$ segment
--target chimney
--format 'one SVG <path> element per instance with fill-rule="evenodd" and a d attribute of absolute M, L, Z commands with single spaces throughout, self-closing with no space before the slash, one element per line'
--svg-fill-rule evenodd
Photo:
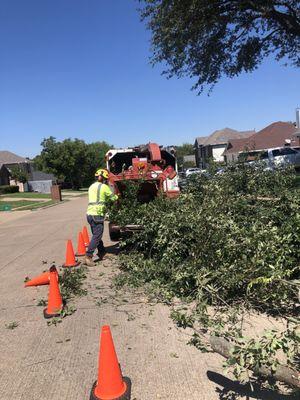
<path fill-rule="evenodd" d="M 300 147 L 300 108 L 296 108 L 296 132 L 292 135 L 298 139 L 299 145 Z"/>

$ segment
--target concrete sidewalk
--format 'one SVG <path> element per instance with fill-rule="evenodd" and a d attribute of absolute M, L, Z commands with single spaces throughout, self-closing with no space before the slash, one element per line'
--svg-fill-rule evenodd
<path fill-rule="evenodd" d="M 48 287 L 24 288 L 24 277 L 38 275 L 54 261 L 58 266 L 64 262 L 66 240 L 72 238 L 74 244 L 78 232 L 85 223 L 86 198 L 80 198 L 57 206 L 25 215 L 18 219 L 0 224 L 1 275 L 0 288 L 0 400 L 79 400 L 88 399 L 90 390 L 97 376 L 97 365 L 100 327 L 106 323 L 111 326 L 117 352 L 124 375 L 129 376 L 132 381 L 132 400 L 172 399 L 177 400 L 216 400 L 221 398 L 217 391 L 222 389 L 213 381 L 227 382 L 222 375 L 222 358 L 214 354 L 203 354 L 193 347 L 186 345 L 187 337 L 184 332 L 177 330 L 170 319 L 168 307 L 160 304 L 149 304 L 146 297 L 136 291 L 115 291 L 111 286 L 111 280 L 117 272 L 117 257 L 113 256 L 95 267 L 89 269 L 86 284 L 89 294 L 74 301 L 77 311 L 57 325 L 48 326 L 43 317 L 43 308 L 36 305 L 40 298 L 47 298 Z M 14 321 L 19 324 L 15 329 L 9 330 L 4 326 Z M 109 242 L 106 234 L 105 245 L 114 245 Z"/>

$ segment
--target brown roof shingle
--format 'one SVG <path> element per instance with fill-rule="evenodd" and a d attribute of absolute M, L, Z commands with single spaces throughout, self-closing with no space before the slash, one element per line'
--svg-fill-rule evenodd
<path fill-rule="evenodd" d="M 199 144 L 198 145 L 198 146 L 203 145 L 203 144 L 207 138 L 207 136 L 203 137 L 197 137 L 195 141 L 195 143 Z"/>
<path fill-rule="evenodd" d="M 255 133 L 255 131 L 239 131 L 229 128 L 223 128 L 225 129 L 218 130 L 214 132 L 209 136 L 207 137 L 199 137 L 195 140 L 198 141 L 198 145 L 200 144 L 204 146 L 209 145 L 213 145 L 224 144 L 228 143 L 229 140 L 234 139 L 247 138 Z M 199 140 L 202 139 L 201 141 Z"/>
<path fill-rule="evenodd" d="M 0 164 L 7 164 L 24 163 L 29 161 L 26 158 L 22 157 L 19 156 L 9 151 L 0 151 Z"/>
<path fill-rule="evenodd" d="M 280 147 L 284 146 L 286 140 L 290 138 L 292 145 L 294 140 L 295 142 L 295 137 L 293 136 L 296 131 L 294 124 L 290 122 L 285 122 L 279 121 L 269 125 L 253 135 L 247 139 L 231 140 L 229 142 L 228 147 L 223 154 L 237 153 L 246 149 L 251 150 L 262 150 L 270 148 Z"/>

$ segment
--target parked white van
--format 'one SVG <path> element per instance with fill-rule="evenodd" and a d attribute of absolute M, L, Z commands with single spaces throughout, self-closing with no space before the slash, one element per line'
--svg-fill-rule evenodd
<path fill-rule="evenodd" d="M 193 168 L 188 168 L 185 173 L 186 177 L 187 177 L 193 174 L 198 173 L 202 173 L 202 170 L 200 168 L 192 167 Z"/>
<path fill-rule="evenodd" d="M 248 163 L 253 164 L 257 162 L 262 161 L 267 164 L 268 167 L 271 168 L 278 166 L 284 167 L 285 166 L 291 165 L 298 169 L 300 166 L 300 151 L 294 148 L 288 147 L 276 147 L 278 148 L 267 149 L 269 150 L 256 151 L 244 152 L 239 154 L 239 160 L 244 161 Z"/>

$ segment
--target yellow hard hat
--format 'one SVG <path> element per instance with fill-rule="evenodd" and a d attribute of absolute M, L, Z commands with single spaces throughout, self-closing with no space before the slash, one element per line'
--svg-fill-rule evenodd
<path fill-rule="evenodd" d="M 98 169 L 95 173 L 95 175 L 96 177 L 101 176 L 106 179 L 108 179 L 109 175 L 108 171 L 104 169 Z"/>

